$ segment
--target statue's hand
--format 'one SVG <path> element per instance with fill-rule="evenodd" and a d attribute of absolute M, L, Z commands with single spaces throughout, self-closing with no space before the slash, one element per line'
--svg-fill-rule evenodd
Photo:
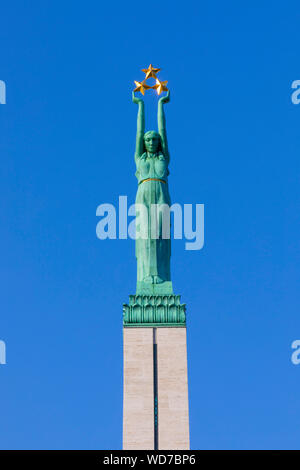
<path fill-rule="evenodd" d="M 132 101 L 136 104 L 142 103 L 143 101 L 143 100 L 137 97 L 136 97 L 134 92 L 132 92 Z"/>
<path fill-rule="evenodd" d="M 168 90 L 167 94 L 161 98 L 160 98 L 159 102 L 163 104 L 166 103 L 168 103 L 170 100 L 170 91 Z"/>

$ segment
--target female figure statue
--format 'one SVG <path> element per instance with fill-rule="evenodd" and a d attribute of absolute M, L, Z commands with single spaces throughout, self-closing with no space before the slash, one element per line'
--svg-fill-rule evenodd
<path fill-rule="evenodd" d="M 138 104 L 137 129 L 135 157 L 136 169 L 136 176 L 138 180 L 138 188 L 136 197 L 137 211 L 141 203 L 147 210 L 146 215 L 140 218 L 140 224 L 143 224 L 143 217 L 147 217 L 144 223 L 147 228 L 148 236 L 143 238 L 136 237 L 137 281 L 149 284 L 160 284 L 166 281 L 170 281 L 170 266 L 171 244 L 170 237 L 163 238 L 162 216 L 154 222 L 154 211 L 151 210 L 151 205 L 156 204 L 158 208 L 163 204 L 170 207 L 171 203 L 169 194 L 168 183 L 168 167 L 170 158 L 168 149 L 164 109 L 163 105 L 170 100 L 169 90 L 167 95 L 161 98 L 158 103 L 158 132 L 154 131 L 149 131 L 145 133 L 145 121 L 144 104 L 143 100 L 136 97 L 134 93 L 132 98 L 134 103 Z M 157 222 L 157 231 L 154 239 L 151 229 Z"/>

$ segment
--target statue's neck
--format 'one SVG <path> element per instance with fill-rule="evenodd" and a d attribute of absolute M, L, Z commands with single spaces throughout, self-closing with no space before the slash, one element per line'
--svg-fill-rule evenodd
<path fill-rule="evenodd" d="M 148 158 L 152 158 L 156 156 L 157 154 L 157 152 L 148 152 L 147 150 L 147 156 Z"/>

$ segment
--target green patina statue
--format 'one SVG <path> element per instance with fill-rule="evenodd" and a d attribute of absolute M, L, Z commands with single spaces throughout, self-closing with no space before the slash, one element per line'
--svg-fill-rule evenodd
<path fill-rule="evenodd" d="M 146 229 L 146 237 L 137 237 L 136 242 L 137 274 L 137 284 L 140 289 L 147 289 L 148 284 L 163 284 L 171 294 L 170 287 L 171 281 L 170 272 L 171 238 L 163 238 L 162 216 L 157 218 L 157 213 L 151 209 L 152 205 L 165 205 L 170 206 L 171 204 L 168 186 L 168 167 L 170 159 L 168 149 L 164 108 L 164 104 L 170 102 L 170 91 L 167 95 L 161 98 L 158 103 L 158 132 L 154 131 L 145 132 L 145 120 L 144 101 L 133 94 L 133 102 L 138 104 L 137 131 L 135 156 L 136 170 L 136 176 L 138 180 L 138 188 L 136 198 L 137 213 L 141 204 L 145 207 L 146 211 L 139 215 L 139 221 Z M 157 228 L 154 236 L 152 231 L 153 227 Z"/>
<path fill-rule="evenodd" d="M 158 132 L 152 131 L 145 132 L 145 119 L 144 102 L 133 93 L 132 99 L 134 103 L 138 104 L 137 131 L 135 158 L 138 187 L 136 198 L 136 229 L 137 287 L 135 295 L 130 295 L 128 304 L 123 304 L 123 327 L 185 327 L 186 321 L 185 304 L 181 304 L 179 295 L 174 294 L 171 280 L 170 269 L 171 241 L 170 236 L 164 236 L 166 223 L 159 208 L 164 207 L 169 208 L 171 204 L 168 186 L 169 164 L 170 159 L 168 149 L 164 108 L 164 104 L 170 102 L 170 94 L 166 86 L 166 82 L 160 82 L 155 75 L 159 69 L 153 69 L 151 64 L 148 69 L 143 71 L 152 77 L 156 78 L 156 85 L 152 87 L 146 86 L 146 80 L 134 83 L 138 86 L 135 90 L 144 94 L 144 90 L 151 88 L 157 89 L 159 94 L 163 91 L 167 91 L 167 95 L 159 99 L 158 106 Z M 158 208 L 158 212 L 150 210 L 154 205 Z M 152 230 L 155 226 L 154 237 Z"/>

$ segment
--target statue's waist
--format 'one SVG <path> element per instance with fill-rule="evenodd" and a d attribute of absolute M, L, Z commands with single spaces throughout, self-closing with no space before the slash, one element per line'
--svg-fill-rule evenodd
<path fill-rule="evenodd" d="M 166 184 L 166 181 L 162 179 L 158 178 L 145 178 L 147 179 L 143 179 L 138 183 L 139 185 L 145 182 L 150 181 L 158 181 L 163 183 Z"/>

